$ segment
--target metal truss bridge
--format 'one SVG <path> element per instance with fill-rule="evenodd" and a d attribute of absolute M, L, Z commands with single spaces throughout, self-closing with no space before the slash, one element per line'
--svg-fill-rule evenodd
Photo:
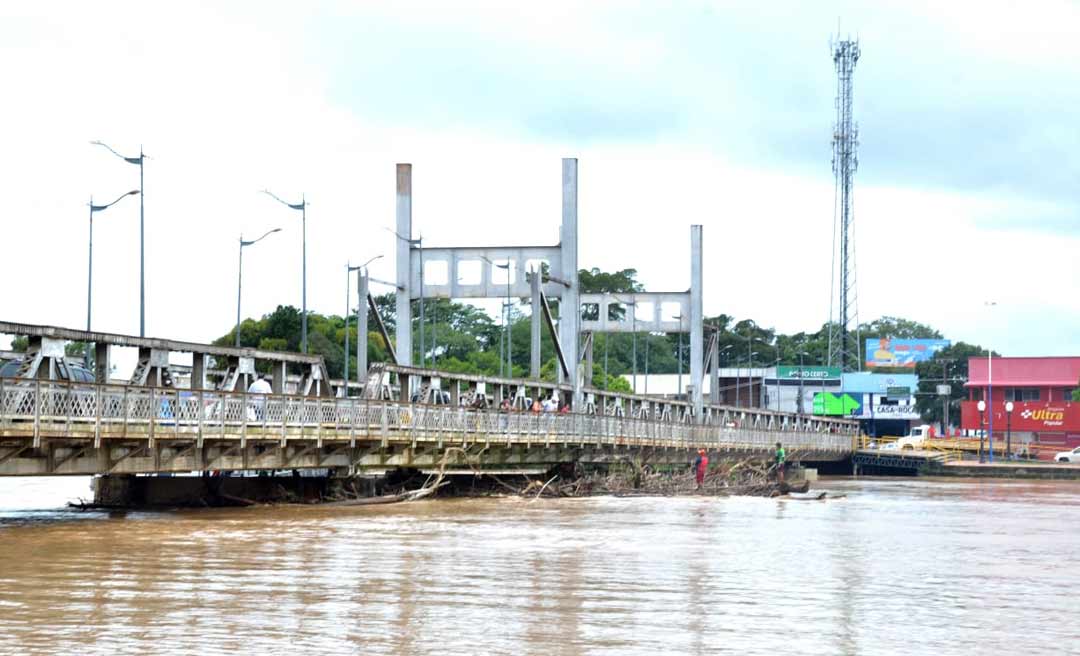
<path fill-rule="evenodd" d="M 449 446 L 461 455 L 448 464 L 501 469 L 533 469 L 572 462 L 609 463 L 633 459 L 647 463 L 685 463 L 697 447 L 715 454 L 768 455 L 779 440 L 793 457 L 808 461 L 839 460 L 850 456 L 857 425 L 851 421 L 710 405 L 697 415 L 693 402 L 583 388 L 583 403 L 567 414 L 492 409 L 489 399 L 511 398 L 523 409 L 526 399 L 555 395 L 568 400 L 576 391 L 570 383 L 472 376 L 391 364 L 373 366 L 364 386 L 350 385 L 361 396 L 347 396 L 344 382 L 328 380 L 322 357 L 0 322 L 0 332 L 28 336 L 29 348 L 19 358 L 15 376 L 0 377 L 0 476 L 30 475 L 159 473 L 216 470 L 265 470 L 327 468 L 354 473 L 437 466 Z M 126 384 L 79 380 L 63 351 L 65 340 L 93 343 L 99 358 L 95 372 L 103 377 L 112 345 L 139 349 L 139 359 Z M 244 391 L 255 370 L 271 370 L 272 394 L 249 394 Z M 190 354 L 192 365 L 176 365 L 170 356 Z"/>

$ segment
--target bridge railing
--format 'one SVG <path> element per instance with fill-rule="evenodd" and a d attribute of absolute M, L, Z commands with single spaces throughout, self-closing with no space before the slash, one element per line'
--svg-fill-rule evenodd
<path fill-rule="evenodd" d="M 487 441 L 682 446 L 688 447 L 707 446 L 732 449 L 767 450 L 778 440 L 790 451 L 803 450 L 845 452 L 852 450 L 852 433 L 836 430 L 836 424 L 819 423 L 787 424 L 767 428 L 729 424 L 695 424 L 604 415 L 486 411 L 457 407 L 377 401 L 357 398 L 336 398 L 259 394 L 0 378 L 0 435 L 31 435 L 37 444 L 42 437 L 101 438 L 198 439 L 382 439 Z"/>

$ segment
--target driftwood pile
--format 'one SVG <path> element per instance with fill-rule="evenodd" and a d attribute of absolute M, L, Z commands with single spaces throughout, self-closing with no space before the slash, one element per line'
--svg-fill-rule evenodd
<path fill-rule="evenodd" d="M 490 474 L 473 465 L 473 477 L 456 477 L 452 481 L 444 475 L 449 456 L 456 451 L 467 461 L 475 460 L 459 450 L 448 450 L 442 460 L 437 474 L 430 475 L 418 489 L 363 499 L 353 488 L 354 497 L 322 504 L 344 506 L 373 505 L 415 500 L 431 496 L 438 490 L 445 488 L 444 494 L 452 496 L 519 496 L 536 499 L 541 497 L 636 496 L 749 496 L 770 497 L 807 492 L 808 484 L 804 481 L 778 482 L 774 469 L 755 459 L 723 461 L 710 467 L 700 488 L 691 469 L 656 471 L 629 461 L 605 471 L 575 471 L 569 474 L 565 471 L 545 478 L 516 477 Z"/>
<path fill-rule="evenodd" d="M 750 459 L 739 461 L 726 461 L 710 468 L 699 488 L 692 470 L 658 472 L 629 463 L 623 469 L 588 472 L 561 482 L 558 475 L 546 481 L 531 480 L 524 486 L 517 489 L 501 480 L 502 487 L 521 496 L 574 497 L 599 496 L 757 496 L 768 497 L 784 495 L 790 492 L 805 492 L 809 486 L 803 481 L 793 484 L 779 482 L 772 470 Z"/>

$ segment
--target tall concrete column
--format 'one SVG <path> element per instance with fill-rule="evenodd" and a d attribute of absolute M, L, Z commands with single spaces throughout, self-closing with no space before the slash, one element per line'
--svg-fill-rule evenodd
<path fill-rule="evenodd" d="M 570 373 L 574 392 L 573 407 L 576 412 L 582 407 L 582 383 L 578 361 L 580 309 L 578 274 L 578 162 L 576 158 L 563 158 L 562 163 L 562 220 L 560 246 L 563 273 L 567 278 L 569 287 L 563 291 L 560 306 L 560 316 L 559 329 L 560 341 Z"/>
<path fill-rule="evenodd" d="M 540 379 L 541 359 L 541 336 L 542 332 L 541 288 L 542 271 L 534 271 L 530 275 L 531 309 L 530 360 L 530 378 Z"/>
<path fill-rule="evenodd" d="M 412 190 L 411 179 L 412 165 L 407 163 L 398 163 L 396 170 L 396 266 L 397 289 L 396 294 L 396 350 L 398 365 L 411 365 L 411 244 L 411 218 Z"/>
<path fill-rule="evenodd" d="M 368 364 L 367 356 L 368 352 L 368 305 L 367 301 L 368 293 L 368 279 L 367 270 L 358 270 L 357 291 L 358 298 L 357 345 L 357 382 L 362 386 L 367 382 Z"/>
<path fill-rule="evenodd" d="M 703 392 L 702 388 L 703 378 L 703 264 L 702 225 L 691 225 L 691 282 L 690 305 L 690 375 L 693 388 L 692 403 L 697 421 L 701 421 L 703 414 Z"/>

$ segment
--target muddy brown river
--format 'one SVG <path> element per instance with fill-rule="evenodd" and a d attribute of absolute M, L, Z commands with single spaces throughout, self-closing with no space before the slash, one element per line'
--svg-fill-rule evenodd
<path fill-rule="evenodd" d="M 703 653 L 833 654 L 1080 654 L 1080 483 L 891 479 L 829 480 L 818 486 L 848 497 L 824 502 L 749 498 L 603 498 L 531 501 L 518 499 L 437 500 L 367 508 L 281 507 L 114 515 L 57 510 L 68 497 L 89 496 L 86 479 L 0 479 L 0 653 L 112 654 L 117 653 L 612 654 Z"/>

